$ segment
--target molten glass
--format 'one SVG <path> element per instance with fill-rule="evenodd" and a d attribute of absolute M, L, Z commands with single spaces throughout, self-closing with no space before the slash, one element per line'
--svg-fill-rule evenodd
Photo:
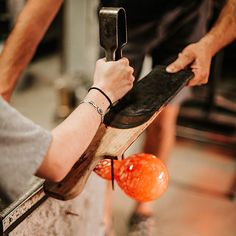
<path fill-rule="evenodd" d="M 100 161 L 99 162 L 96 166 L 94 170 L 96 174 L 103 178 L 103 179 L 110 180 L 112 179 L 111 170 L 111 160 L 109 159 L 104 159 Z M 119 168 L 121 164 L 121 161 L 117 160 L 114 160 L 114 175 L 116 175 L 117 171 Z"/>
<path fill-rule="evenodd" d="M 168 172 L 165 166 L 160 159 L 153 155 L 149 154 L 141 153 L 143 154 L 135 154 L 123 160 L 114 160 L 114 175 L 115 179 L 120 187 L 127 195 L 136 200 L 140 202 L 152 201 L 153 200 L 160 197 L 164 193 L 167 188 L 168 184 Z M 105 159 L 100 161 L 94 170 L 98 175 L 107 180 L 111 180 L 111 160 Z"/>
<path fill-rule="evenodd" d="M 138 201 L 142 202 L 151 201 L 159 197 L 164 193 L 167 188 L 168 184 L 168 172 L 164 164 L 160 160 L 160 159 L 153 155 L 144 153 L 142 154 L 136 154 L 129 157 L 123 160 L 121 165 L 116 175 L 116 180 L 118 184 L 125 193 L 132 198 Z"/>

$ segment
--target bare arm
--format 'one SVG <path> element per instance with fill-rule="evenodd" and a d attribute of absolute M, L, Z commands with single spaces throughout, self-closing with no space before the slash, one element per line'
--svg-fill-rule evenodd
<path fill-rule="evenodd" d="M 52 131 L 53 139 L 47 155 L 37 172 L 37 176 L 54 181 L 59 181 L 65 177 L 65 176 L 70 170 L 74 164 L 80 157 L 86 149 L 92 140 L 101 122 L 101 117 L 91 105 L 83 103 L 64 121 Z M 102 59 L 98 60 L 96 67 L 94 79 L 94 86 L 103 90 L 110 98 L 114 103 L 132 88 L 134 77 L 132 76 L 133 70 L 128 64 L 128 60 L 124 58 L 116 62 L 106 62 Z M 108 109 L 109 103 L 105 97 L 97 90 L 91 90 L 85 98 L 94 102 L 105 111 Z"/>
<path fill-rule="evenodd" d="M 174 73 L 190 65 L 195 75 L 194 79 L 188 84 L 191 86 L 205 84 L 208 82 L 209 73 L 210 69 L 211 61 L 212 57 L 221 49 L 236 39 L 236 0 L 228 0 L 226 4 L 223 8 L 216 22 L 212 28 L 201 40 L 196 43 L 188 45 L 178 56 L 177 60 L 175 61 L 167 67 L 167 72 Z"/>
<path fill-rule="evenodd" d="M 202 42 L 207 44 L 210 48 L 211 54 L 213 56 L 221 49 L 236 39 L 236 0 L 228 0 L 226 4 L 222 10 L 216 22 L 212 28 L 206 36 L 202 38 Z"/>
<path fill-rule="evenodd" d="M 6 100 L 9 100 L 16 83 L 20 76 L 22 72 L 28 64 L 34 53 L 38 45 L 49 26 L 59 9 L 63 1 L 64 0 L 45 0 L 41 1 L 37 0 L 28 0 L 25 6 L 20 14 L 18 18 L 15 26 L 13 30 L 7 40 L 4 47 L 3 51 L 0 56 L 0 69 L 1 73 L 0 78 L 0 92 Z"/>

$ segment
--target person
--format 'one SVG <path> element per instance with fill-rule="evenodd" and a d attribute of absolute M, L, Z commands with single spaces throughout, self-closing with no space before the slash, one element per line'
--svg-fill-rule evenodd
<path fill-rule="evenodd" d="M 210 66 L 212 57 L 219 51 L 227 45 L 234 41 L 236 38 L 236 0 L 228 0 L 223 8 L 220 13 L 218 18 L 208 33 L 197 42 L 189 45 L 182 50 L 178 55 L 177 59 L 166 68 L 169 73 L 175 73 L 188 66 L 190 66 L 194 73 L 194 79 L 190 81 L 189 85 L 193 86 L 197 84 L 206 84 L 208 81 Z"/>
<path fill-rule="evenodd" d="M 1 71 L 0 80 L 0 151 L 1 155 L 0 166 L 0 189 L 4 189 L 10 199 L 15 199 L 24 190 L 29 178 L 35 174 L 40 177 L 55 182 L 62 180 L 89 145 L 97 130 L 110 104 L 115 102 L 131 89 L 134 80 L 133 73 L 133 69 L 129 66 L 129 62 L 125 57 L 116 62 L 106 62 L 105 59 L 99 59 L 96 64 L 94 75 L 93 86 L 103 91 L 108 96 L 109 100 L 97 89 L 90 90 L 83 101 L 68 118 L 50 132 L 45 130 L 23 116 L 7 103 L 11 95 L 19 76 L 31 58 L 36 47 L 62 1 L 54 1 L 59 4 L 53 4 L 52 11 L 48 11 L 44 4 L 40 4 L 46 12 L 48 17 L 38 27 L 37 23 L 44 14 L 41 12 L 38 17 L 32 13 L 37 9 L 33 3 L 39 1 L 29 1 L 20 16 L 13 31 L 7 41 L 0 58 Z M 34 36 L 22 52 L 22 47 L 27 41 L 25 35 L 26 30 L 34 32 Z M 31 17 L 35 18 L 35 22 L 31 21 Z M 28 10 L 33 14 L 27 15 Z M 31 26 L 28 25 L 29 21 L 31 22 Z"/>
<path fill-rule="evenodd" d="M 1 73 L 0 82 L 0 93 L 6 101 L 9 101 L 12 93 L 18 80 L 19 80 L 20 76 L 30 61 L 35 52 L 38 45 L 62 4 L 64 0 L 48 0 L 42 1 L 32 0 L 28 0 L 19 15 L 17 19 L 13 29 L 4 44 L 4 48 L 0 55 L 0 69 Z"/>
<path fill-rule="evenodd" d="M 195 1 L 180 1 L 176 0 L 167 2 L 161 1 L 134 1 L 101 0 L 100 7 L 104 6 L 108 7 L 111 6 L 122 7 L 126 10 L 128 29 L 128 44 L 124 47 L 123 54 L 128 58 L 135 71 L 135 78 L 139 77 L 144 59 L 147 54 L 151 55 L 153 67 L 158 64 L 162 64 L 167 66 L 166 70 L 170 73 L 175 73 L 189 65 L 194 73 L 194 78 L 189 82 L 189 86 L 195 86 L 207 83 L 210 69 L 211 59 L 218 50 L 232 41 L 235 37 L 235 18 L 235 0 L 229 0 L 222 11 L 218 20 L 210 32 L 204 37 L 207 31 L 208 21 L 211 15 L 212 6 L 212 2 L 207 0 Z M 161 158 L 166 164 L 175 141 L 175 134 L 176 120 L 179 109 L 179 105 L 187 96 L 189 92 L 189 88 L 187 87 L 164 109 L 153 123 L 146 129 L 146 137 L 144 143 L 144 152 L 151 153 Z M 152 220 L 152 203 L 141 203 L 137 202 L 130 220 L 130 235 L 149 235 L 150 226 L 148 226 Z M 107 203 L 105 211 L 105 220 L 108 226 L 109 232 L 111 232 L 111 207 L 109 203 L 111 195 L 109 187 L 107 193 Z M 227 27 L 230 31 L 227 36 L 222 33 Z"/>
<path fill-rule="evenodd" d="M 115 1 L 101 0 L 101 6 L 115 6 L 124 7 L 127 15 L 127 22 L 128 42 L 123 51 L 123 55 L 130 59 L 130 63 L 134 68 L 134 72 L 135 78 L 138 78 L 140 75 L 144 59 L 146 55 L 150 55 L 152 59 L 152 68 L 158 64 L 167 65 L 173 61 L 181 50 L 189 44 L 197 41 L 207 32 L 207 25 L 211 12 L 211 0 L 191 1 L 182 1 L 174 0 L 167 3 L 163 1 L 136 1 L 135 4 L 131 1 Z M 153 154 L 160 158 L 166 164 L 175 141 L 175 137 L 176 119 L 178 114 L 180 102 L 191 94 L 187 86 L 160 114 L 147 129 L 143 150 L 144 152 Z M 137 202 L 130 218 L 130 234 L 139 234 L 140 224 L 144 229 L 146 224 L 146 232 L 143 232 L 143 235 L 149 235 L 149 225 L 152 220 L 152 207 L 153 203 L 143 203 Z M 110 210 L 106 208 L 105 214 L 108 224 L 111 224 L 108 219 L 111 219 Z M 196 84 L 200 83 L 197 80 Z"/>

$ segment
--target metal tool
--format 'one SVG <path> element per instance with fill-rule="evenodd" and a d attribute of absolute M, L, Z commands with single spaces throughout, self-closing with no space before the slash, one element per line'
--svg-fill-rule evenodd
<path fill-rule="evenodd" d="M 114 61 L 120 59 L 122 56 L 122 48 L 127 42 L 127 33 L 126 14 L 124 8 L 119 8 L 103 7 L 99 12 L 99 28 L 100 40 L 100 44 L 105 50 L 106 61 Z"/>

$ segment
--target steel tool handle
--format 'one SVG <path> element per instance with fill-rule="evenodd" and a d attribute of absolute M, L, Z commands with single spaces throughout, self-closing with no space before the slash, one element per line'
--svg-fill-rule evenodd
<path fill-rule="evenodd" d="M 99 27 L 100 41 L 100 45 L 104 48 L 105 52 L 106 60 L 108 61 L 112 61 L 119 60 L 122 56 L 122 48 L 127 42 L 127 33 L 126 14 L 124 8 L 103 7 L 99 12 Z"/>

